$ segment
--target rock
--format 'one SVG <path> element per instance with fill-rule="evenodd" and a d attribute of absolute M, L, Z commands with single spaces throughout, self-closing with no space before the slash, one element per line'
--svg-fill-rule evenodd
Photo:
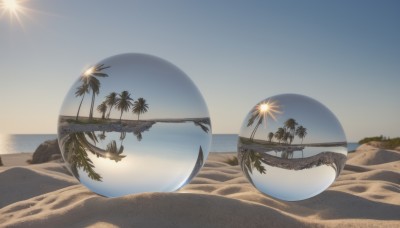
<path fill-rule="evenodd" d="M 46 141 L 39 145 L 37 149 L 35 151 L 32 158 L 31 164 L 36 164 L 43 163 L 54 160 L 58 160 L 62 158 L 57 139 L 53 140 L 50 140 Z"/>
<path fill-rule="evenodd" d="M 52 154 L 50 158 L 51 161 L 56 160 L 64 161 L 63 160 L 61 154 Z"/>
<path fill-rule="evenodd" d="M 3 166 L 2 160 L 0 156 L 0 166 Z"/>

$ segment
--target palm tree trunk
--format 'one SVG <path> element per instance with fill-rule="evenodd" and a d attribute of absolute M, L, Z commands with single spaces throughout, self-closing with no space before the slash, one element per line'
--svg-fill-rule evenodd
<path fill-rule="evenodd" d="M 138 113 L 138 119 L 136 120 L 139 120 L 139 117 L 140 113 Z"/>
<path fill-rule="evenodd" d="M 123 110 L 121 110 L 120 121 L 121 122 L 122 122 L 122 118 Z"/>
<path fill-rule="evenodd" d="M 109 119 L 111 110 L 112 110 L 113 105 L 111 105 L 109 111 L 107 115 L 107 119 Z"/>
<path fill-rule="evenodd" d="M 253 139 L 253 136 L 256 126 L 251 133 L 250 137 L 250 141 L 254 140 Z"/>
<path fill-rule="evenodd" d="M 253 139 L 258 128 L 261 123 L 260 122 L 258 123 L 257 124 L 252 133 L 250 137 L 251 141 Z"/>
<path fill-rule="evenodd" d="M 92 91 L 93 95 L 92 93 L 92 98 L 90 111 L 89 116 L 89 120 L 92 120 L 93 118 L 93 112 L 95 97 L 95 93 L 96 92 Z"/>
<path fill-rule="evenodd" d="M 76 118 L 76 122 L 78 119 L 78 118 L 80 110 L 83 100 L 85 96 L 85 94 L 83 94 L 83 96 L 79 106 Z"/>
<path fill-rule="evenodd" d="M 252 133 L 252 134 L 251 138 L 254 139 L 255 135 L 256 132 L 260 124 L 258 123 L 254 129 Z"/>

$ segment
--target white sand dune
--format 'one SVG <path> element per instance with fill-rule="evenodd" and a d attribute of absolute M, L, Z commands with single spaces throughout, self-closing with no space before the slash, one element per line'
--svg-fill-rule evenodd
<path fill-rule="evenodd" d="M 400 152 L 392 150 L 383 150 L 365 145 L 349 156 L 348 162 L 343 172 L 330 188 L 321 194 L 310 199 L 296 202 L 285 202 L 260 194 L 246 179 L 238 166 L 231 166 L 223 162 L 236 154 L 232 153 L 211 153 L 205 165 L 194 180 L 176 193 L 146 193 L 114 198 L 105 198 L 92 193 L 70 176 L 61 163 L 49 163 L 37 165 L 13 166 L 0 167 L 0 227 L 400 227 Z M 2 160 L 7 166 L 7 158 Z"/>

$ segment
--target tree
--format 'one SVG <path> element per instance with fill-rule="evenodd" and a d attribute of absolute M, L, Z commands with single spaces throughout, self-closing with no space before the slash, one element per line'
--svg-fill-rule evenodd
<path fill-rule="evenodd" d="M 291 132 L 285 131 L 283 136 L 282 141 L 287 144 L 288 144 L 288 141 L 291 134 L 289 133 Z"/>
<path fill-rule="evenodd" d="M 271 142 L 273 137 L 274 137 L 274 133 L 273 132 L 269 132 L 268 136 L 269 142 Z"/>
<path fill-rule="evenodd" d="M 78 120 L 80 109 L 86 93 L 89 93 L 89 85 L 85 83 L 82 84 L 82 85 L 76 88 L 75 96 L 77 97 L 82 96 L 82 98 L 77 112 L 76 119 L 77 120 Z"/>
<path fill-rule="evenodd" d="M 143 137 L 141 132 L 139 131 L 136 132 L 135 130 L 133 133 L 136 137 L 138 141 L 141 141 Z"/>
<path fill-rule="evenodd" d="M 300 125 L 301 126 L 298 126 L 296 130 L 296 134 L 301 140 L 301 145 L 303 142 L 303 140 L 307 134 L 307 129 Z"/>
<path fill-rule="evenodd" d="M 102 102 L 97 108 L 97 109 L 101 114 L 102 112 L 102 119 L 105 119 L 105 114 L 108 108 L 106 102 Z"/>
<path fill-rule="evenodd" d="M 259 126 L 263 121 L 264 118 L 262 118 L 263 116 L 260 109 L 257 104 L 256 108 L 255 106 L 251 112 L 251 116 L 248 121 L 247 126 L 248 127 L 252 125 L 257 120 L 258 120 L 257 123 L 250 136 L 250 140 L 252 141 Z"/>
<path fill-rule="evenodd" d="M 108 96 L 107 94 L 105 101 L 106 103 L 109 107 L 109 111 L 107 115 L 108 120 L 110 118 L 110 114 L 113 107 L 116 103 L 117 97 L 117 93 L 113 92 L 111 92 Z"/>
<path fill-rule="evenodd" d="M 275 137 L 278 141 L 279 144 L 283 138 L 285 133 L 285 129 L 283 128 L 278 128 L 277 133 L 276 131 L 274 137 L 275 135 Z"/>
<path fill-rule="evenodd" d="M 133 109 L 132 112 L 138 115 L 138 121 L 139 119 L 139 115 L 143 113 L 147 112 L 149 107 L 144 98 L 137 98 L 139 99 L 135 101 L 133 105 Z"/>
<path fill-rule="evenodd" d="M 290 144 L 291 144 L 293 140 L 295 135 L 295 131 L 296 127 L 298 124 L 295 119 L 291 118 L 289 119 L 284 122 L 284 126 L 290 134 L 287 138 L 290 140 Z"/>
<path fill-rule="evenodd" d="M 123 112 L 125 112 L 129 111 L 129 110 L 133 104 L 132 103 L 133 99 L 129 96 L 131 95 L 128 91 L 124 91 L 120 94 L 118 94 L 118 96 L 116 100 L 116 108 L 121 111 L 120 119 L 120 123 L 122 120 L 122 116 Z"/>
<path fill-rule="evenodd" d="M 104 66 L 104 64 L 100 64 L 93 67 L 92 67 L 85 71 L 80 80 L 85 84 L 87 84 L 92 91 L 92 97 L 90 111 L 89 116 L 89 120 L 93 120 L 93 111 L 95 99 L 95 96 L 99 94 L 100 86 L 100 81 L 95 77 L 108 77 L 108 74 L 102 73 L 101 71 L 110 67 L 111 66 Z"/>
<path fill-rule="evenodd" d="M 97 135 L 102 142 L 105 138 L 106 140 L 106 135 L 104 130 L 103 132 Z"/>
<path fill-rule="evenodd" d="M 71 165 L 70 167 L 72 172 L 76 178 L 80 179 L 79 176 L 78 169 L 81 168 L 87 173 L 89 178 L 96 181 L 101 181 L 102 178 L 101 175 L 94 170 L 95 167 L 93 163 L 90 159 L 86 151 L 90 149 L 90 144 L 86 137 L 90 138 L 92 141 L 97 142 L 97 138 L 93 132 L 78 132 L 74 133 L 69 133 L 63 141 L 63 147 L 66 161 Z"/>
<path fill-rule="evenodd" d="M 126 137 L 126 132 L 121 132 L 120 134 L 120 138 L 121 144 L 123 141 Z"/>
<path fill-rule="evenodd" d="M 244 152 L 242 159 L 242 161 L 244 164 L 246 169 L 252 174 L 253 170 L 255 169 L 261 174 L 265 174 L 266 172 L 266 170 L 261 161 L 262 161 L 262 157 L 260 153 L 253 151 L 255 150 L 252 150 Z"/>
<path fill-rule="evenodd" d="M 121 144 L 120 148 L 118 149 L 117 145 L 115 140 L 113 140 L 108 144 L 107 145 L 106 151 L 113 154 L 117 154 L 119 155 L 123 153 L 124 149 L 123 145 Z"/>

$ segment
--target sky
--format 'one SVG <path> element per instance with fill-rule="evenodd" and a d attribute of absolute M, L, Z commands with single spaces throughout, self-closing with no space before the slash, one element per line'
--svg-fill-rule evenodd
<path fill-rule="evenodd" d="M 107 68 L 100 71 L 108 76 L 106 77 L 95 77 L 100 81 L 99 94 L 95 95 L 94 110 L 94 117 L 102 118 L 102 114 L 95 108 L 105 101 L 107 96 L 113 92 L 119 94 L 123 91 L 128 91 L 133 103 L 140 98 L 143 98 L 148 106 L 148 111 L 139 116 L 141 120 L 165 119 L 194 118 L 204 118 L 209 116 L 208 110 L 200 91 L 196 87 L 192 81 L 178 68 L 172 64 L 162 59 L 150 55 L 140 54 L 120 54 L 100 61 L 94 65 L 102 65 Z M 60 111 L 60 115 L 76 117 L 78 108 L 80 117 L 88 117 L 90 112 L 92 93 L 90 93 L 84 97 L 75 95 L 77 88 L 82 87 L 82 82 L 79 78 L 67 94 Z M 132 109 L 121 116 L 121 111 L 117 109 L 113 108 L 110 113 L 110 118 L 115 119 L 121 118 L 130 120 L 138 118 L 137 114 L 132 112 Z M 109 112 L 109 107 L 105 114 Z"/>
<path fill-rule="evenodd" d="M 392 137 L 400 136 L 400 41 L 400 1 L 261 1 L 207 0 L 155 1 L 151 0 L 131 1 L 26 0 L 20 2 L 27 10 L 19 16 L 21 23 L 3 11 L 0 15 L 0 133 L 9 134 L 56 133 L 57 119 L 64 98 L 70 88 L 85 68 L 107 57 L 122 53 L 146 53 L 160 57 L 174 64 L 189 76 L 201 92 L 208 106 L 214 133 L 238 133 L 243 120 L 252 107 L 262 99 L 282 93 L 298 93 L 314 98 L 329 108 L 341 123 L 349 141 L 356 141 L 367 136 L 384 135 Z"/>
<path fill-rule="evenodd" d="M 247 125 L 249 120 L 252 116 L 252 114 L 247 115 L 246 119 L 241 127 L 239 136 L 249 138 L 256 127 L 257 129 L 253 139 L 268 140 L 268 134 L 271 132 L 275 134 L 279 128 L 284 128 L 286 120 L 293 119 L 297 122 L 296 129 L 300 126 L 306 128 L 306 135 L 302 139 L 296 135 L 295 136 L 292 142 L 293 144 L 322 143 L 333 143 L 344 142 L 346 141 L 345 134 L 340 124 L 331 111 L 318 102 L 305 96 L 290 94 L 274 96 L 262 101 L 254 108 L 259 111 L 261 105 L 267 105 L 271 108 L 265 112 L 261 111 L 259 116 L 262 118 L 262 123 L 257 128 L 257 125 L 259 118 L 256 119 L 253 124 L 249 126 Z M 270 140 L 274 143 L 279 141 L 274 137 Z"/>

